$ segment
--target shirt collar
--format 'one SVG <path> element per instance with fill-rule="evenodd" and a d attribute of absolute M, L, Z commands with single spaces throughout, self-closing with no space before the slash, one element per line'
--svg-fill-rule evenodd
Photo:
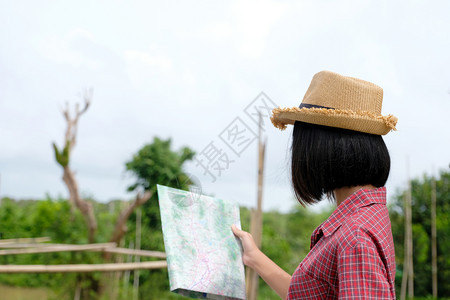
<path fill-rule="evenodd" d="M 320 234 L 320 230 L 324 236 L 328 236 L 335 232 L 347 218 L 353 214 L 358 208 L 364 207 L 375 203 L 382 204 L 386 205 L 386 190 L 385 186 L 380 188 L 372 189 L 361 189 L 356 192 L 344 200 L 335 210 L 327 220 L 320 225 L 317 229 L 317 234 Z"/>

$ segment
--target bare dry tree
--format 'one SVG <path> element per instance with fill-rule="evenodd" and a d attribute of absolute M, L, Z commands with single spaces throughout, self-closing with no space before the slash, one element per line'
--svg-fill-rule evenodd
<path fill-rule="evenodd" d="M 62 167 L 64 172 L 62 178 L 66 185 L 69 192 L 71 206 L 79 209 L 84 216 L 88 229 L 88 239 L 89 243 L 94 242 L 97 229 L 97 224 L 92 203 L 83 199 L 80 195 L 78 184 L 74 173 L 70 167 L 70 156 L 77 142 L 77 134 L 79 117 L 87 111 L 91 104 L 93 96 L 93 89 L 86 89 L 83 94 L 84 105 L 81 110 L 79 103 L 75 103 L 75 111 L 73 116 L 70 111 L 68 102 L 62 112 L 67 124 L 65 133 L 64 144 L 64 148 L 60 151 L 54 142 L 53 145 L 56 160 Z M 109 241 L 119 243 L 127 231 L 126 222 L 134 210 L 148 201 L 152 197 L 152 192 L 146 191 L 142 195 L 138 193 L 135 200 L 128 205 L 119 215 L 115 228 Z"/>
<path fill-rule="evenodd" d="M 76 103 L 74 112 L 72 115 L 67 102 L 65 108 L 62 112 L 66 122 L 66 129 L 64 139 L 64 147 L 60 150 L 54 142 L 53 146 L 56 160 L 63 169 L 63 180 L 66 185 L 69 192 L 69 200 L 71 204 L 71 209 L 78 208 L 82 214 L 88 227 L 88 239 L 89 243 L 95 242 L 95 237 L 98 227 L 92 203 L 82 198 L 80 194 L 77 180 L 73 171 L 70 167 L 70 158 L 77 141 L 78 120 L 87 111 L 91 104 L 93 96 L 93 89 L 86 89 L 82 96 L 84 104 L 81 109 L 79 103 Z M 131 214 L 137 207 L 142 205 L 150 199 L 153 193 L 147 191 L 141 195 L 138 193 L 135 200 L 130 203 L 119 215 L 115 228 L 111 236 L 110 241 L 119 244 L 127 231 L 126 223 Z M 91 286 L 95 286 L 94 291 L 99 295 L 103 293 L 103 289 L 99 283 L 99 280 L 92 277 L 87 277 L 91 282 Z M 105 253 L 104 258 L 110 260 L 110 254 Z M 79 286 L 79 281 L 76 285 Z"/>
<path fill-rule="evenodd" d="M 152 197 L 152 192 L 146 190 L 143 195 L 138 193 L 135 200 L 124 209 L 121 212 L 117 221 L 115 228 L 111 237 L 109 241 L 119 243 L 127 231 L 126 223 L 128 219 L 134 210 L 148 201 Z"/>
<path fill-rule="evenodd" d="M 76 207 L 80 210 L 84 217 L 88 228 L 88 239 L 89 243 L 94 242 L 94 239 L 97 228 L 97 222 L 94 213 L 92 203 L 89 202 L 83 199 L 80 195 L 78 184 L 74 173 L 71 169 L 69 163 L 71 154 L 76 143 L 78 124 L 79 119 L 88 109 L 91 104 L 93 93 L 93 89 L 86 89 L 83 94 L 84 104 L 83 108 L 80 111 L 80 105 L 76 102 L 74 116 L 71 115 L 68 102 L 62 112 L 65 119 L 67 127 L 66 128 L 64 142 L 64 148 L 60 151 L 55 143 L 53 143 L 53 149 L 54 147 L 56 161 L 60 164 L 63 169 L 63 176 L 62 178 L 66 185 L 69 192 L 70 201 L 71 205 Z"/>

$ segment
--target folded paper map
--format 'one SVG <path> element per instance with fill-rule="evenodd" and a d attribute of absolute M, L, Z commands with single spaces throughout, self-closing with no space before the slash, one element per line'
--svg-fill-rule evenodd
<path fill-rule="evenodd" d="M 187 191 L 157 185 L 158 195 L 161 213 L 161 218 L 171 291 L 186 296 L 194 298 L 219 299 L 245 299 L 245 280 L 244 267 L 242 261 L 242 249 L 238 240 L 231 231 L 231 225 L 234 224 L 240 228 L 239 208 L 237 204 Z"/>

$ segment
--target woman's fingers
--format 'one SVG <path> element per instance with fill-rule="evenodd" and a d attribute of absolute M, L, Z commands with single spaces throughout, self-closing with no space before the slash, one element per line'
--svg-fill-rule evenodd
<path fill-rule="evenodd" d="M 244 233 L 246 233 L 235 226 L 234 223 L 231 227 L 231 228 L 233 232 L 237 237 L 242 238 Z"/>
<path fill-rule="evenodd" d="M 241 240 L 243 247 L 246 252 L 254 250 L 257 247 L 255 243 L 251 234 L 245 231 L 241 230 L 234 225 L 233 224 L 231 228 L 236 237 L 237 237 Z"/>
<path fill-rule="evenodd" d="M 251 234 L 245 231 L 241 230 L 236 226 L 233 224 L 231 228 L 236 237 L 240 238 L 243 241 L 244 245 L 250 241 L 253 243 L 254 243 L 253 238 Z"/>
<path fill-rule="evenodd" d="M 238 237 L 241 241 L 243 248 L 244 251 L 243 256 L 243 263 L 248 266 L 253 268 L 254 263 L 257 262 L 258 258 L 260 255 L 260 251 L 256 244 L 255 243 L 251 234 L 245 231 L 241 230 L 234 225 L 232 225 L 231 228 L 236 237 Z"/>

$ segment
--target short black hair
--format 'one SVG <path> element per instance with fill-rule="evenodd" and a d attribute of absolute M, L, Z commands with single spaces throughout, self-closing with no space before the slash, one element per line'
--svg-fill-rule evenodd
<path fill-rule="evenodd" d="M 325 194 L 330 199 L 334 199 L 333 190 L 343 187 L 350 187 L 370 184 L 376 187 L 384 186 L 389 175 L 390 167 L 390 157 L 386 146 L 381 136 L 349 130 L 312 124 L 296 121 L 294 125 L 292 145 L 291 149 L 292 155 L 291 172 L 293 189 L 297 199 L 303 206 L 319 202 Z"/>

